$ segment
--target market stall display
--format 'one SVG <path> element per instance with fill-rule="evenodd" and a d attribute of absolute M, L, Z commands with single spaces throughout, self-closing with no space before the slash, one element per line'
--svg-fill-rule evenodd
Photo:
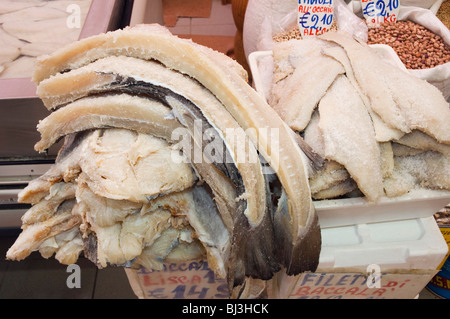
<path fill-rule="evenodd" d="M 323 35 L 302 37 L 295 25 L 278 33 L 266 32 L 259 42 L 271 50 L 249 55 L 255 89 L 250 88 L 245 70 L 233 60 L 213 50 L 175 36 L 159 25 L 139 25 L 76 41 L 38 59 L 33 76 L 42 110 L 50 112 L 35 122 L 40 139 L 33 147 L 41 154 L 57 147 L 56 162 L 34 179 L 18 194 L 18 202 L 32 206 L 22 217 L 22 232 L 6 255 L 9 260 L 22 260 L 37 250 L 45 259 L 54 256 L 61 264 L 75 264 L 82 253 L 98 267 L 124 266 L 134 292 L 141 298 L 183 298 L 187 296 L 215 298 L 413 298 L 436 273 L 447 247 L 431 214 L 450 201 L 450 136 L 446 126 L 450 120 L 446 89 L 449 58 L 447 37 L 428 30 L 421 23 L 404 20 L 372 28 L 352 13 L 351 24 L 343 18 Z M 168 282 L 167 278 L 187 278 L 209 278 L 201 283 Z M 434 215 L 443 224 L 449 220 L 442 210 Z M 432 80 L 412 71 L 434 72 Z M 372 277 L 372 270 L 382 271 L 382 279 Z M 350 11 L 346 8 L 341 13 L 344 18 Z"/>

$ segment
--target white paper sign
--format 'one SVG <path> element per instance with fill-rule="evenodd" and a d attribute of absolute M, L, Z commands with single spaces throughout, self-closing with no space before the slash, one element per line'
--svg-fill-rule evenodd
<path fill-rule="evenodd" d="M 330 30 L 333 20 L 333 0 L 299 0 L 298 5 L 298 24 L 301 35 L 303 36 L 319 35 Z"/>
<path fill-rule="evenodd" d="M 363 15 L 367 22 L 373 24 L 379 24 L 389 22 L 395 22 L 398 16 L 399 10 L 399 0 L 361 0 L 361 3 Z"/>

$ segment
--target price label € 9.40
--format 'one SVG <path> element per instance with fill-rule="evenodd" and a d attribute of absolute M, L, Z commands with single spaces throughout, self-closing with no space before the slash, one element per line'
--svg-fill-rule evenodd
<path fill-rule="evenodd" d="M 298 24 L 300 32 L 302 36 L 319 35 L 330 30 L 333 20 L 333 0 L 298 0 Z"/>
<path fill-rule="evenodd" d="M 399 9 L 399 0 L 361 0 L 362 11 L 364 17 L 369 24 L 379 24 L 389 22 L 395 22 L 398 15 Z"/>

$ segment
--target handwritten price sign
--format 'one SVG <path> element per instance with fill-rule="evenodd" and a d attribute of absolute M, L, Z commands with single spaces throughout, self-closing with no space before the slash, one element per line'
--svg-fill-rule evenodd
<path fill-rule="evenodd" d="M 398 15 L 399 9 L 399 0 L 361 0 L 362 9 L 363 15 L 367 22 L 374 24 L 379 24 L 389 22 L 395 22 Z"/>
<path fill-rule="evenodd" d="M 298 5 L 298 25 L 302 36 L 319 35 L 329 30 L 333 21 L 333 0 L 299 0 Z"/>

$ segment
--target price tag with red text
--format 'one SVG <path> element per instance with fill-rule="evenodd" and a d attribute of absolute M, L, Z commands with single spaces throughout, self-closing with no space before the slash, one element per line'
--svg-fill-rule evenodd
<path fill-rule="evenodd" d="M 330 30 L 333 20 L 333 0 L 298 0 L 298 24 L 301 35 L 303 36 L 319 35 Z"/>
<path fill-rule="evenodd" d="M 389 22 L 395 22 L 399 12 L 399 0 L 361 0 L 362 11 L 364 17 L 369 24 L 379 24 Z"/>

